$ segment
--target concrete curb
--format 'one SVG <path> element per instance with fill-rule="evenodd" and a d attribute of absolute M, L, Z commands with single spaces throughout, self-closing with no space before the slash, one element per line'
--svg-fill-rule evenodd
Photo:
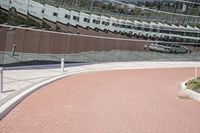
<path fill-rule="evenodd" d="M 38 84 L 28 89 L 27 89 L 21 93 L 10 99 L 4 104 L 1 106 L 0 107 L 0 120 L 4 117 L 18 104 L 22 101 L 28 96 L 43 86 L 44 86 L 54 81 L 60 79 L 58 78 L 63 78 L 61 77 L 58 77 L 51 79 Z"/>
<path fill-rule="evenodd" d="M 196 100 L 200 102 L 200 93 L 198 93 L 187 88 L 187 86 L 185 85 L 189 80 L 185 81 L 181 83 L 181 88 L 185 94 L 186 94 L 191 98 Z"/>
<path fill-rule="evenodd" d="M 98 69 L 96 70 L 82 70 L 74 72 L 68 73 L 66 73 L 62 75 L 58 76 L 54 78 L 52 78 L 36 85 L 34 85 L 34 86 L 27 89 L 21 93 L 8 100 L 8 101 L 1 106 L 0 107 L 0 120 L 4 118 L 10 111 L 22 101 L 28 96 L 30 95 L 42 87 L 56 81 L 65 77 L 78 74 L 88 72 L 100 71 Z"/>

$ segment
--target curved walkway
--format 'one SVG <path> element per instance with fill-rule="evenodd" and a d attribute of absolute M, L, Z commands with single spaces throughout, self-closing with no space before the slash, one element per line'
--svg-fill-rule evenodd
<path fill-rule="evenodd" d="M 30 132 L 34 133 L 38 132 L 43 133 L 56 133 L 54 132 L 63 133 L 199 133 L 200 129 L 199 123 L 200 121 L 200 103 L 186 97 L 181 98 L 177 96 L 183 96 L 180 89 L 180 83 L 194 76 L 194 68 L 171 68 L 165 69 L 125 70 L 121 70 L 102 72 L 94 72 L 71 76 L 48 85 L 44 87 L 27 98 L 9 113 L 0 123 L 0 129 L 1 133 L 11 132 L 18 133 L 25 133 Z"/>

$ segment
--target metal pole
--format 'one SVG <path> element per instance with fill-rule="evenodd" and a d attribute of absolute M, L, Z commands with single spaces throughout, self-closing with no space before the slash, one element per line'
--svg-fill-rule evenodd
<path fill-rule="evenodd" d="M 61 71 L 64 72 L 64 59 L 62 57 L 61 62 Z"/>
<path fill-rule="evenodd" d="M 0 93 L 3 93 L 3 67 L 0 67 Z"/>
<path fill-rule="evenodd" d="M 76 8 L 78 4 L 79 0 L 76 0 L 76 2 L 74 8 Z"/>
<path fill-rule="evenodd" d="M 198 76 L 198 66 L 196 66 L 195 69 L 195 77 L 197 80 Z"/>
<path fill-rule="evenodd" d="M 93 0 L 90 7 L 90 12 L 91 14 L 92 10 L 95 0 Z"/>
<path fill-rule="evenodd" d="M 198 16 L 196 23 L 197 26 L 199 20 L 200 14 L 200 8 L 199 8 L 197 16 Z"/>
<path fill-rule="evenodd" d="M 12 56 L 15 56 L 16 44 L 13 44 L 12 49 Z"/>

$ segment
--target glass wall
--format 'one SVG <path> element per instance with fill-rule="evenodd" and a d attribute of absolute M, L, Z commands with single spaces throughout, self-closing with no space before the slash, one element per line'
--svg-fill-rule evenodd
<path fill-rule="evenodd" d="M 106 62 L 133 61 L 200 61 L 200 48 L 198 44 L 190 44 L 190 43 L 179 45 L 176 43 L 171 42 L 165 43 L 155 41 L 155 42 L 150 41 L 146 40 L 131 39 L 127 38 L 127 39 L 119 37 L 117 38 L 113 38 L 112 35 L 106 34 L 106 36 L 102 37 L 103 33 L 100 32 L 101 36 L 82 35 L 78 34 L 64 33 L 45 31 L 38 30 L 34 29 L 11 27 L 0 27 L 0 35 L 1 63 L 7 66 L 10 65 L 18 65 L 41 64 L 45 64 L 60 63 L 60 59 L 64 58 L 66 62 Z"/>

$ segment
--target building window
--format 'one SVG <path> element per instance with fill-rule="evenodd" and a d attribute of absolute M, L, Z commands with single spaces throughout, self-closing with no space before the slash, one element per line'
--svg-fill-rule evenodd
<path fill-rule="evenodd" d="M 124 24 L 120 25 L 121 28 L 126 28 L 126 25 L 122 25 Z"/>
<path fill-rule="evenodd" d="M 157 29 L 153 28 L 152 32 L 153 30 L 153 32 L 157 32 Z"/>
<path fill-rule="evenodd" d="M 55 13 L 54 11 L 53 16 L 58 16 L 58 13 Z"/>
<path fill-rule="evenodd" d="M 65 18 L 70 19 L 70 15 L 66 14 L 65 17 Z"/>
<path fill-rule="evenodd" d="M 115 23 L 111 23 L 113 24 L 111 25 L 115 27 L 117 25 Z"/>
<path fill-rule="evenodd" d="M 141 27 L 137 27 L 137 30 L 142 30 L 142 28 Z"/>
<path fill-rule="evenodd" d="M 133 29 L 133 27 L 129 25 L 125 26 L 128 28 L 126 29 Z"/>
<path fill-rule="evenodd" d="M 93 23 L 98 24 L 100 24 L 100 21 L 98 20 L 93 20 Z"/>
<path fill-rule="evenodd" d="M 110 25 L 109 24 L 109 22 L 102 21 L 102 24 L 106 26 Z"/>
<path fill-rule="evenodd" d="M 85 22 L 89 23 L 90 21 L 90 19 L 86 18 L 84 18 L 84 22 Z"/>
<path fill-rule="evenodd" d="M 79 21 L 79 17 L 75 16 L 73 16 L 73 20 L 78 21 Z"/>
<path fill-rule="evenodd" d="M 144 28 L 144 31 L 148 31 L 147 32 L 151 30 L 148 28 Z"/>

